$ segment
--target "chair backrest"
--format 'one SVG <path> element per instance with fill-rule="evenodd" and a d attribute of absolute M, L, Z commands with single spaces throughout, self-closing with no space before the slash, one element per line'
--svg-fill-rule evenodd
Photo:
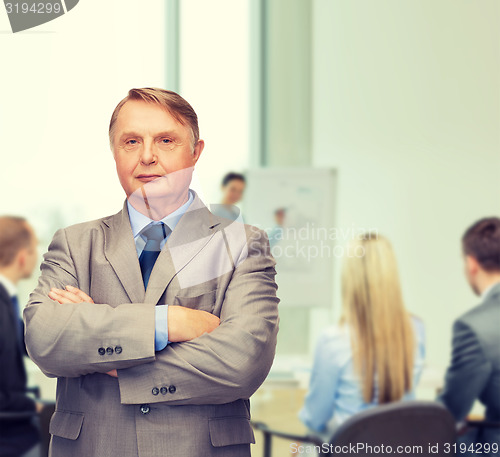
<path fill-rule="evenodd" d="M 34 411 L 23 411 L 21 412 L 13 411 L 11 412 L 0 412 L 0 422 L 6 422 L 25 421 L 30 418 L 36 416 L 36 412 Z"/>
<path fill-rule="evenodd" d="M 356 448 L 356 455 L 376 456 L 392 454 L 423 456 L 447 456 L 454 455 L 453 446 L 456 440 L 456 425 L 454 419 L 447 409 L 438 402 L 416 401 L 401 401 L 370 408 L 353 416 L 340 425 L 331 439 L 329 449 L 333 451 L 335 455 L 353 455 Z"/>

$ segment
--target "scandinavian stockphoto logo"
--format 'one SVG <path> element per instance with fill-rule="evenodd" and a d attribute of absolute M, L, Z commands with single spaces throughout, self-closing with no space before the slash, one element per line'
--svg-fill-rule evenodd
<path fill-rule="evenodd" d="M 17 1 L 9 0 L 4 0 L 4 3 L 13 33 L 32 28 L 50 21 L 59 17 L 72 9 L 78 4 L 79 0 L 44 0 L 40 1 L 26 0 Z"/>

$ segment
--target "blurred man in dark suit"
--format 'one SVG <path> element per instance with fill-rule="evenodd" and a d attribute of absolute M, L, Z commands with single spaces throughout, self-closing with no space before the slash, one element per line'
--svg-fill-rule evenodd
<path fill-rule="evenodd" d="M 475 401 L 479 399 L 486 409 L 485 420 L 500 423 L 500 219 L 496 217 L 480 219 L 463 234 L 462 243 L 465 265 L 465 274 L 472 289 L 480 298 L 480 303 L 457 319 L 453 327 L 453 343 L 451 362 L 446 375 L 445 386 L 439 398 L 448 408 L 458 422 L 463 421 L 469 413 Z M 497 450 L 500 442 L 500 429 L 496 428 L 471 429 L 461 439 L 463 443 L 471 444 L 470 455 L 500 455 L 498 452 L 490 452 L 490 446 L 496 443 Z M 467 455 L 461 451 L 460 455 Z"/>
<path fill-rule="evenodd" d="M 24 342 L 24 326 L 20 315 L 16 284 L 22 279 L 30 277 L 37 262 L 37 239 L 33 230 L 23 218 L 3 215 L 0 219 L 0 370 L 0 412 L 24 412 L 37 411 L 41 408 L 35 401 L 26 395 L 26 375 L 23 358 L 26 353 Z M 39 440 L 38 430 L 31 419 L 5 420 L 0 423 L 0 457 L 15 457 L 29 455 L 36 450 L 36 445 Z"/>

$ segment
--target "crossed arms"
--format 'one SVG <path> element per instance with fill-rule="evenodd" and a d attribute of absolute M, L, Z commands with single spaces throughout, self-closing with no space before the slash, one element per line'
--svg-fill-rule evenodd
<path fill-rule="evenodd" d="M 216 316 L 208 312 L 177 306 L 170 306 L 168 310 L 169 319 L 167 320 L 169 340 L 171 342 L 178 342 L 189 341 L 203 334 L 213 331 L 220 323 L 220 319 Z M 94 304 L 93 299 L 84 292 L 77 288 L 67 284 L 66 289 L 51 288 L 48 296 L 54 300 L 61 304 L 75 304 L 85 302 Z M 106 373 L 113 377 L 117 377 L 117 370 L 113 369 Z"/>
<path fill-rule="evenodd" d="M 69 248 L 65 228 L 57 231 L 41 266 L 41 276 L 24 312 L 26 327 L 26 345 L 30 356 L 46 375 L 53 377 L 77 377 L 92 373 L 102 373 L 118 377 L 122 404 L 165 402 L 172 404 L 209 404 L 226 403 L 242 398 L 249 398 L 264 380 L 271 366 L 275 350 L 278 319 L 274 261 L 270 255 L 267 237 L 260 231 L 252 231 L 247 243 L 257 246 L 235 269 L 225 294 L 219 323 L 218 318 L 203 312 L 169 305 L 169 340 L 174 342 L 160 352 L 154 351 L 155 325 L 155 303 L 125 303 L 115 307 L 105 304 L 97 304 L 87 295 L 79 289 L 78 278 Z M 177 386 L 176 395 L 152 396 L 151 388 L 160 384 Z M 100 355 L 95 348 L 121 348 L 108 357 Z"/>

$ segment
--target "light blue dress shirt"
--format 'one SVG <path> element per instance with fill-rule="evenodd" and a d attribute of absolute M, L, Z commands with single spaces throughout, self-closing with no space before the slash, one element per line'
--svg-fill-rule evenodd
<path fill-rule="evenodd" d="M 159 221 L 154 221 L 137 210 L 127 201 L 128 212 L 137 252 L 139 258 L 145 246 L 146 242 L 141 232 L 146 226 L 157 224 L 164 223 L 169 227 L 171 231 L 159 246 L 162 250 L 169 236 L 194 199 L 192 191 L 188 191 L 189 196 L 187 202 L 176 210 Z M 155 308 L 155 351 L 161 351 L 168 345 L 168 305 L 157 305 Z"/>
<path fill-rule="evenodd" d="M 364 402 L 362 393 L 361 380 L 354 370 L 349 330 L 347 325 L 330 327 L 323 331 L 318 340 L 313 367 L 311 375 L 309 391 L 306 397 L 305 404 L 299 414 L 299 419 L 314 432 L 327 441 L 338 426 L 349 417 L 358 412 L 377 405 L 376 401 L 369 403 Z M 425 329 L 422 321 L 412 316 L 412 322 L 414 327 L 416 338 L 413 378 L 413 388 L 403 396 L 402 400 L 410 400 L 415 398 L 415 388 L 418 384 L 424 363 L 425 353 Z M 378 397 L 378 391 L 375 378 L 374 399 Z"/>

